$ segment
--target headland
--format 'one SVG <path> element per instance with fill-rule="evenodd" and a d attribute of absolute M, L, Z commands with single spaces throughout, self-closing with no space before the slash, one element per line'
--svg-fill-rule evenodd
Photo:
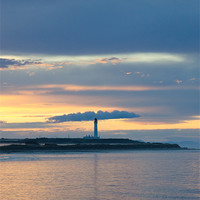
<path fill-rule="evenodd" d="M 122 138 L 118 139 L 114 138 L 102 139 L 96 139 L 74 138 L 46 138 L 24 139 L 5 139 L 0 139 L 0 144 L 5 144 L 2 146 L 0 146 L 0 153 L 24 152 L 47 151 L 79 151 L 112 150 L 167 150 L 177 150 L 182 149 L 178 144 L 158 143 L 143 142 L 127 139 Z"/>

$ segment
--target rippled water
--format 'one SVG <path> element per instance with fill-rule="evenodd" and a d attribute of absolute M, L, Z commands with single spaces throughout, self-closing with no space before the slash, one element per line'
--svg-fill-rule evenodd
<path fill-rule="evenodd" d="M 117 200 L 138 200 L 161 199 L 198 199 L 200 191 L 199 168 L 199 151 L 175 151 L 145 151 L 101 152 L 54 153 L 16 154 L 4 154 L 0 155 L 0 199 L 5 200 L 89 200 L 106 200 L 110 199 Z"/>

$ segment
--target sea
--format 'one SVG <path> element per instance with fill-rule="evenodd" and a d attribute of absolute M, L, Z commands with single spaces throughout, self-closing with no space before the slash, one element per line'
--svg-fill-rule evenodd
<path fill-rule="evenodd" d="M 195 200 L 200 199 L 200 184 L 199 167 L 200 155 L 198 150 L 134 150 L 130 151 L 104 151 L 82 152 L 51 152 L 45 153 L 41 152 L 33 153 L 20 153 L 0 154 L 0 199 L 5 200 L 152 200 L 158 199 L 171 200 L 189 200 L 187 199 Z"/>

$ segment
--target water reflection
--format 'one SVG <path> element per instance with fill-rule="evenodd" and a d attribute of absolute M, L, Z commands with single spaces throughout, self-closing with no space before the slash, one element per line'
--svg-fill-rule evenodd
<path fill-rule="evenodd" d="M 12 154 L 0 156 L 4 161 L 0 163 L 0 199 L 7 200 L 13 199 L 28 200 L 32 199 L 37 200 L 61 200 L 65 199 L 76 200 L 97 200 L 110 199 L 119 200 L 124 199 L 128 200 L 170 199 L 198 199 L 199 192 L 199 178 L 198 174 L 199 158 L 199 152 L 186 151 L 182 152 L 178 151 L 168 152 L 164 152 L 132 151 L 134 152 L 112 153 L 88 153 L 54 154 Z"/>
<path fill-rule="evenodd" d="M 98 154 L 96 153 L 94 153 L 94 199 L 97 200 L 98 198 Z"/>

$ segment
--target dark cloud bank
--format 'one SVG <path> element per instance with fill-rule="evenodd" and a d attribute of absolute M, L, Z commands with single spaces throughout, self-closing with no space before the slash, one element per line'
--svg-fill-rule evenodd
<path fill-rule="evenodd" d="M 69 121 L 90 121 L 95 119 L 93 118 L 96 118 L 100 120 L 113 119 L 131 118 L 135 118 L 140 117 L 139 115 L 132 112 L 120 111 L 114 110 L 116 111 L 110 112 L 106 112 L 108 111 L 102 112 L 104 111 L 99 111 L 96 113 L 91 111 L 82 113 L 74 113 L 66 115 L 56 116 L 49 118 L 48 121 L 49 122 L 57 123 Z"/>
<path fill-rule="evenodd" d="M 161 52 L 198 52 L 199 36 L 199 0 L 129 0 L 125 1 L 119 0 L 103 0 L 99 1 L 89 0 L 82 1 L 78 0 L 69 1 L 63 0 L 56 1 L 50 0 L 34 1 L 36 0 L 2 0 L 2 9 L 1 30 L 2 38 L 1 51 L 6 53 L 11 52 L 37 53 L 54 54 L 93 54 L 110 53 L 131 52 L 135 51 L 140 52 L 146 51 Z"/>

